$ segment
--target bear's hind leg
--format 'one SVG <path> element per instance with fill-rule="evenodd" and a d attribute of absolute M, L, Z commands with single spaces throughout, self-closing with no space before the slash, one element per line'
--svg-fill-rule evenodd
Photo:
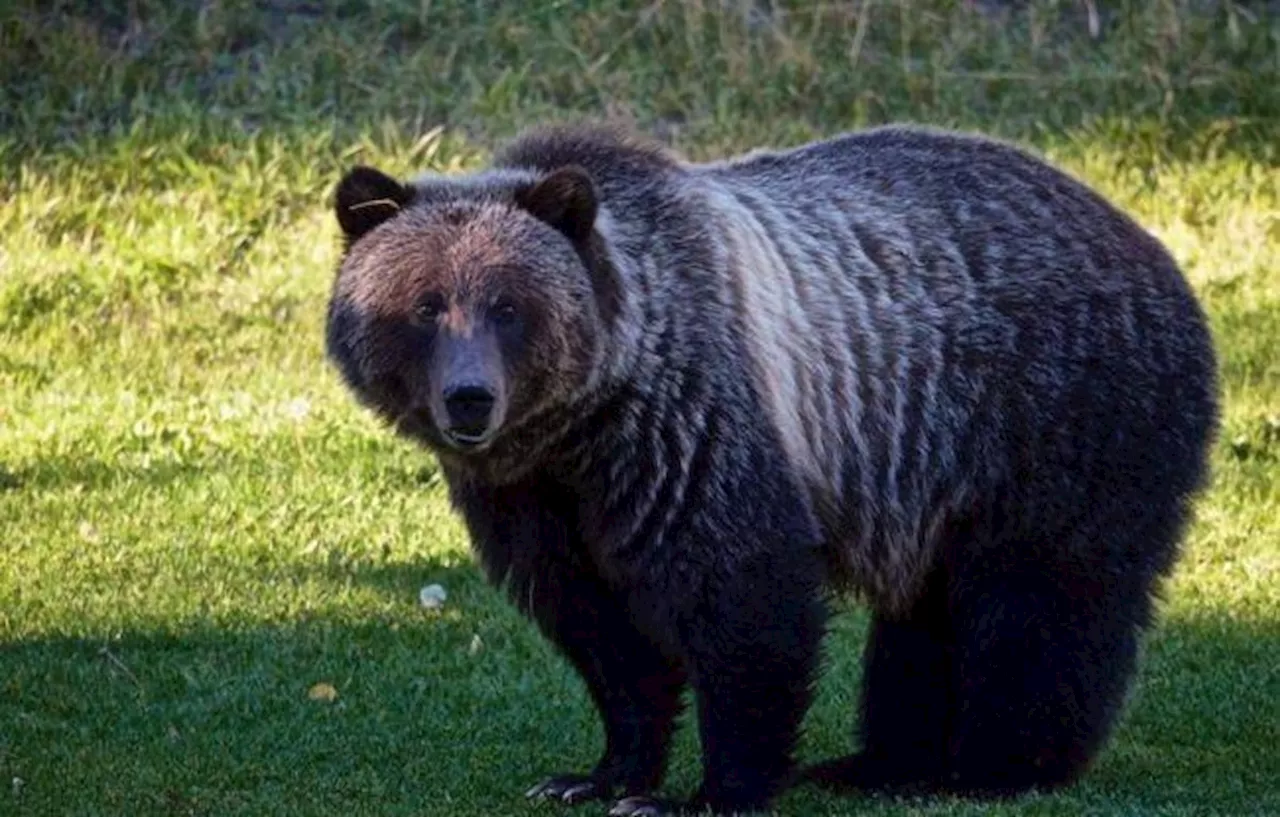
<path fill-rule="evenodd" d="M 942 789 L 957 795 L 977 797 L 1011 797 L 1035 788 L 1046 790 L 1072 783 L 1086 770 L 1112 730 L 1135 668 L 1140 629 L 1149 619 L 1150 589 L 1143 581 L 1099 565 L 1067 563 L 1000 565 L 988 555 L 975 554 L 955 573 L 950 602 L 955 638 L 953 673 L 955 704 L 948 743 L 948 766 Z"/>

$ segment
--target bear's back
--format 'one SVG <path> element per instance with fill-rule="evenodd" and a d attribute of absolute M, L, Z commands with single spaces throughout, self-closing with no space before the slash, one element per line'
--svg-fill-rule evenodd
<path fill-rule="evenodd" d="M 1086 472 L 1116 431 L 1155 446 L 1180 437 L 1191 447 L 1211 422 L 1213 363 L 1204 319 L 1177 267 L 1153 237 L 1086 187 L 1016 148 L 974 137 L 911 129 L 887 128 L 833 138 L 789 151 L 759 152 L 721 162 L 687 165 L 692 182 L 708 203 L 726 287 L 761 399 L 788 457 L 814 491 L 815 501 L 857 537 L 852 553 L 892 553 L 895 564 L 879 566 L 886 586 L 895 586 L 894 573 L 913 574 L 949 513 L 1016 479 L 1062 482 L 1082 476 L 1047 472 L 1069 446 L 1077 466 Z"/>

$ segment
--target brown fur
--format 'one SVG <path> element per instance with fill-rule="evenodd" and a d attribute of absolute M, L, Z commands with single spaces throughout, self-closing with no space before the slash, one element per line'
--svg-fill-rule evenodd
<path fill-rule="evenodd" d="M 557 778 L 544 792 L 648 792 L 658 781 L 681 685 L 697 689 L 707 777 L 693 801 L 721 809 L 764 805 L 786 778 L 816 665 L 825 585 L 857 590 L 876 610 L 863 698 L 864 753 L 826 766 L 816 777 L 863 787 L 913 785 L 989 794 L 1070 782 L 1087 768 L 1117 716 L 1158 582 L 1170 569 L 1217 430 L 1216 359 L 1204 315 L 1172 258 L 1150 234 L 1084 186 L 1021 150 L 992 140 L 915 128 L 884 128 L 708 163 L 691 163 L 623 133 L 599 128 L 549 128 L 523 134 L 479 173 L 401 183 L 369 169 L 351 171 L 335 196 L 347 246 L 330 303 L 328 349 L 355 394 L 436 453 L 487 573 L 552 637 L 583 675 L 605 719 L 608 749 L 592 775 Z M 444 391 L 471 378 L 495 401 L 483 442 L 447 437 Z M 494 301 L 515 303 L 519 319 L 498 320 Z"/>

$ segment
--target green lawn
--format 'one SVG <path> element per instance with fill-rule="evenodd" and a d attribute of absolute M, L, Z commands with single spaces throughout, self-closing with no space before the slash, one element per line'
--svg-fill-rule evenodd
<path fill-rule="evenodd" d="M 556 808 L 526 806 L 521 793 L 543 774 L 593 763 L 602 738 L 578 679 L 480 577 L 430 458 L 388 435 L 346 395 L 322 356 L 323 305 L 339 246 L 327 198 L 342 169 L 360 160 L 397 172 L 470 167 L 523 123 L 582 114 L 628 117 L 695 158 L 902 118 L 982 130 L 1030 145 L 1099 187 L 1166 240 L 1211 311 L 1223 366 L 1225 413 L 1212 490 L 1204 497 L 1122 728 L 1092 774 L 1073 790 L 988 809 L 960 802 L 844 800 L 801 788 L 777 801 L 786 814 L 1280 814 L 1280 11 L 1273 2 L 1109 2 L 1094 40 L 1080 2 L 1040 2 L 1009 17 L 976 15 L 964 2 L 763 2 L 559 0 L 523 10 L 515 0 L 208 0 L 182 4 L 143 0 L 8 0 L 0 15 L 0 814 L 552 814 Z M 806 760 L 847 750 L 866 616 L 850 607 L 831 638 L 829 667 L 801 752 Z M 696 737 L 686 728 L 674 754 L 669 789 L 681 794 L 697 782 Z M 449 590 L 443 611 L 422 610 L 417 589 L 437 581 Z M 337 699 L 313 701 L 307 691 L 325 681 Z"/>

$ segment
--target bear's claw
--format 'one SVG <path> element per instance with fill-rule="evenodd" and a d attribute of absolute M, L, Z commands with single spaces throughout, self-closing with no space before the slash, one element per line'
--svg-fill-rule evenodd
<path fill-rule="evenodd" d="M 622 798 L 608 811 L 609 817 L 665 817 L 678 811 L 669 804 L 651 797 L 637 796 Z"/>
<path fill-rule="evenodd" d="M 574 804 L 595 799 L 603 799 L 609 796 L 610 790 L 601 780 L 585 775 L 567 774 L 547 778 L 529 789 L 524 796 L 531 799 L 558 799 L 568 804 Z"/>

